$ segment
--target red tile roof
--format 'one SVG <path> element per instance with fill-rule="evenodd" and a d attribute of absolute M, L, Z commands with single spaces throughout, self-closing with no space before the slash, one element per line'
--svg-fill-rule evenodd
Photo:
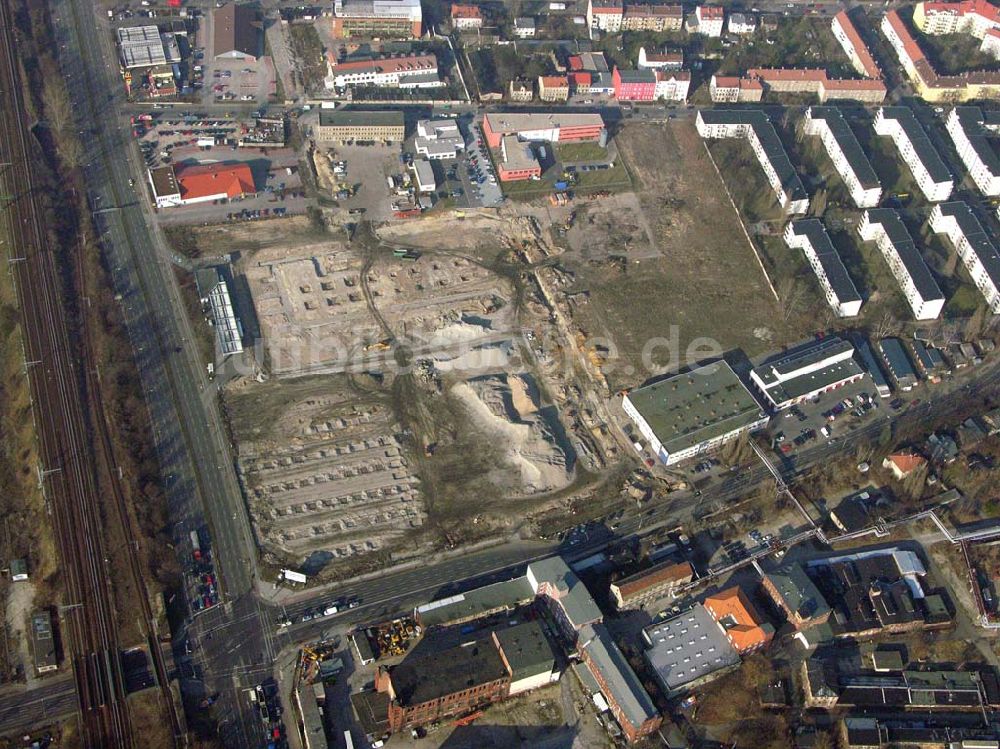
<path fill-rule="evenodd" d="M 479 7 L 474 5 L 452 4 L 451 9 L 451 18 L 481 19 L 482 17 Z"/>
<path fill-rule="evenodd" d="M 840 25 L 859 59 L 868 77 L 877 78 L 881 76 L 881 72 L 879 67 L 874 60 L 869 50 L 861 38 L 846 11 L 842 10 L 835 17 L 835 21 Z"/>
<path fill-rule="evenodd" d="M 232 164 L 223 164 L 200 165 L 185 167 L 176 172 L 182 201 L 223 194 L 231 198 L 256 192 L 252 172 L 246 163 Z"/>
<path fill-rule="evenodd" d="M 667 562 L 627 578 L 615 583 L 623 600 L 627 600 L 641 592 L 664 584 L 686 582 L 692 579 L 694 572 L 692 565 L 688 562 L 677 563 Z"/>
<path fill-rule="evenodd" d="M 923 2 L 924 13 L 929 16 L 938 13 L 954 14 L 960 16 L 976 14 L 995 22 L 1000 22 L 1000 9 L 985 0 L 965 0 L 961 2 Z"/>
<path fill-rule="evenodd" d="M 566 88 L 569 84 L 567 76 L 540 76 L 539 81 L 541 85 L 547 88 Z"/>
<path fill-rule="evenodd" d="M 355 72 L 362 72 L 370 70 L 380 73 L 387 73 L 412 72 L 424 70 L 434 70 L 437 66 L 436 56 L 432 54 L 426 55 L 414 55 L 392 58 L 384 58 L 373 60 L 366 60 L 333 64 L 333 74 L 341 74 Z"/>
<path fill-rule="evenodd" d="M 700 18 L 705 20 L 716 19 L 722 19 L 724 16 L 724 9 L 719 6 L 714 6 L 702 5 L 697 8 Z"/>
<path fill-rule="evenodd" d="M 716 621 L 722 625 L 734 646 L 741 653 L 766 644 L 773 636 L 773 626 L 763 620 L 750 600 L 737 585 L 705 598 L 704 605 Z"/>
<path fill-rule="evenodd" d="M 905 476 L 912 471 L 926 463 L 926 461 L 922 456 L 910 453 L 900 453 L 887 456 L 887 461 L 895 465 L 896 469 Z"/>
<path fill-rule="evenodd" d="M 592 77 L 590 72 L 573 72 L 568 75 L 569 82 L 575 86 L 590 86 L 592 82 Z"/>

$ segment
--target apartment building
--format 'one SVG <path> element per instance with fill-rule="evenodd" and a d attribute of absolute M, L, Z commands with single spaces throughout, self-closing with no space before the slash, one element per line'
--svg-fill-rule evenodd
<path fill-rule="evenodd" d="M 479 7 L 474 5 L 458 4 L 452 4 L 451 9 L 451 20 L 453 28 L 460 30 L 468 30 L 481 28 L 483 24 L 483 17 Z"/>
<path fill-rule="evenodd" d="M 647 69 L 641 70 L 623 70 L 615 67 L 612 73 L 612 78 L 615 88 L 615 97 L 620 101 L 653 101 L 656 94 L 657 77 L 655 72 Z"/>
<path fill-rule="evenodd" d="M 527 80 L 511 80 L 509 84 L 508 91 L 509 100 L 513 102 L 526 103 L 532 101 L 534 97 L 533 84 Z"/>
<path fill-rule="evenodd" d="M 854 100 L 869 104 L 879 104 L 884 100 L 887 90 L 882 79 L 831 79 L 825 69 L 756 68 L 747 70 L 746 77 L 759 80 L 767 90 L 777 93 L 815 94 L 821 103 L 833 100 Z"/>
<path fill-rule="evenodd" d="M 841 45 L 858 74 L 868 78 L 877 79 L 882 77 L 881 70 L 875 61 L 866 45 L 861 38 L 853 22 L 846 11 L 842 10 L 834 17 L 831 26 L 834 36 Z"/>
<path fill-rule="evenodd" d="M 522 39 L 534 38 L 536 31 L 536 24 L 534 18 L 528 17 L 518 17 L 514 19 L 513 30 L 515 37 Z"/>
<path fill-rule="evenodd" d="M 993 314 L 1000 314 L 1000 254 L 967 203 L 960 201 L 936 204 L 931 213 L 929 225 L 933 232 L 946 234 L 957 252 L 972 280 L 983 295 L 988 307 Z"/>
<path fill-rule="evenodd" d="M 691 33 L 698 33 L 710 37 L 717 38 L 722 36 L 725 18 L 724 15 L 724 9 L 720 6 L 698 5 L 695 10 L 695 16 L 696 23 L 692 23 Z"/>
<path fill-rule="evenodd" d="M 915 5 L 913 11 L 913 22 L 917 29 L 926 34 L 932 35 L 964 33 L 983 39 L 991 29 L 1000 29 L 1000 9 L 986 0 L 965 0 L 961 2 L 920 2 Z"/>
<path fill-rule="evenodd" d="M 422 33 L 422 14 L 420 0 L 334 0 L 333 37 L 338 38 L 357 36 L 378 36 L 384 38 L 419 38 Z"/>
<path fill-rule="evenodd" d="M 666 101 L 685 102 L 689 91 L 691 76 L 690 72 L 684 71 L 655 70 L 656 82 L 654 94 L 654 99 L 660 101 Z"/>
<path fill-rule="evenodd" d="M 909 169 L 920 190 L 928 201 L 937 202 L 946 200 L 950 197 L 954 187 L 954 181 L 950 171 L 910 108 L 905 106 L 880 107 L 874 122 L 874 130 L 879 136 L 891 137 L 902 159 Z"/>
<path fill-rule="evenodd" d="M 1000 29 L 993 29 L 987 30 L 980 47 L 981 52 L 990 56 L 995 59 L 1000 58 Z"/>
<path fill-rule="evenodd" d="M 564 102 L 568 101 L 570 91 L 569 86 L 570 86 L 568 76 L 539 76 L 538 83 L 539 98 L 543 101 L 548 102 Z"/>
<path fill-rule="evenodd" d="M 859 235 L 866 241 L 874 241 L 888 265 L 911 309 L 915 320 L 930 320 L 939 318 L 946 299 L 896 210 L 886 208 L 866 210 L 858 226 Z"/>
<path fill-rule="evenodd" d="M 762 110 L 699 110 L 695 123 L 702 138 L 746 138 L 753 150 L 781 206 L 790 214 L 800 214 L 808 211 L 809 198 L 771 122 Z"/>
<path fill-rule="evenodd" d="M 681 562 L 667 561 L 613 582 L 609 585 L 609 591 L 617 609 L 622 610 L 630 607 L 635 608 L 671 595 L 678 586 L 691 582 L 694 576 L 694 570 L 690 562 Z"/>
<path fill-rule="evenodd" d="M 985 70 L 967 72 L 960 75 L 948 76 L 938 74 L 923 52 L 897 11 L 893 8 L 884 17 L 879 27 L 894 50 L 901 65 L 918 96 L 930 102 L 962 102 L 974 99 L 991 98 L 1000 98 L 1000 72 Z"/>
<path fill-rule="evenodd" d="M 763 86 L 759 80 L 742 77 L 717 76 L 713 75 L 710 81 L 710 95 L 713 103 L 753 103 L 761 101 L 763 94 Z"/>
<path fill-rule="evenodd" d="M 640 47 L 636 66 L 640 69 L 679 70 L 683 68 L 684 56 L 682 50 L 665 50 L 660 53 L 647 54 L 645 47 Z"/>
<path fill-rule="evenodd" d="M 956 107 L 949 114 L 946 120 L 946 128 L 962 161 L 974 183 L 985 196 L 992 197 L 1000 195 L 1000 161 L 989 139 L 986 123 L 997 121 L 977 107 Z"/>
<path fill-rule="evenodd" d="M 683 28 L 683 21 L 684 17 L 682 5 L 662 5 L 628 4 L 624 8 L 620 29 L 622 31 L 650 31 L 654 32 L 679 31 Z"/>
<path fill-rule="evenodd" d="M 730 14 L 727 24 L 728 33 L 736 35 L 749 35 L 754 33 L 757 29 L 758 25 L 756 16 L 750 13 L 740 12 L 735 12 Z"/>
<path fill-rule="evenodd" d="M 839 109 L 832 107 L 821 107 L 813 106 L 808 109 L 804 120 L 806 133 L 820 136 L 827 153 L 844 182 L 855 205 L 860 208 L 876 207 L 881 197 L 883 187 L 857 139 Z"/>
<path fill-rule="evenodd" d="M 617 33 L 621 31 L 623 18 L 624 7 L 621 0 L 599 0 L 593 3 L 591 11 L 591 24 L 592 28 L 611 33 Z"/>
<path fill-rule="evenodd" d="M 831 242 L 824 226 L 818 219 L 803 219 L 789 222 L 783 236 L 788 247 L 802 250 L 814 272 L 827 301 L 838 317 L 853 317 L 860 313 L 862 299 L 848 273 L 839 254 Z"/>

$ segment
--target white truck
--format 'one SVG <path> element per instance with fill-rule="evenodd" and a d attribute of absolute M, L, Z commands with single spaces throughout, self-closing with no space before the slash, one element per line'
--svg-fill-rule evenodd
<path fill-rule="evenodd" d="M 332 616 L 338 612 L 338 606 L 332 605 L 325 608 L 322 615 L 325 617 Z"/>
<path fill-rule="evenodd" d="M 199 137 L 196 142 L 197 147 L 212 147 L 216 145 L 216 139 L 213 137 Z"/>

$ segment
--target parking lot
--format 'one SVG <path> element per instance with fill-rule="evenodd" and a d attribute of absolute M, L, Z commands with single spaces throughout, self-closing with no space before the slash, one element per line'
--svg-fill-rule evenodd
<path fill-rule="evenodd" d="M 776 450 L 788 455 L 805 446 L 848 436 L 858 427 L 867 424 L 874 418 L 883 418 L 889 406 L 877 395 L 871 378 L 866 374 L 862 379 L 781 412 L 772 418 L 768 427 L 768 436 Z"/>
<path fill-rule="evenodd" d="M 263 56 L 254 61 L 228 59 L 216 61 L 213 46 L 213 31 L 214 13 L 206 13 L 201 19 L 194 49 L 195 63 L 203 66 L 203 85 L 201 92 L 203 103 L 231 102 L 256 102 L 264 105 L 276 92 L 276 75 L 272 58 Z M 261 56 L 263 54 L 263 33 L 259 36 Z"/>
<path fill-rule="evenodd" d="M 339 186 L 353 193 L 348 197 L 337 197 L 339 205 L 348 211 L 363 212 L 365 219 L 377 222 L 386 221 L 391 215 L 390 200 L 387 177 L 404 171 L 399 159 L 400 150 L 398 146 L 374 145 L 349 145 L 339 143 L 322 145 L 326 153 L 331 153 L 334 160 L 344 162 L 343 172 L 335 175 Z"/>

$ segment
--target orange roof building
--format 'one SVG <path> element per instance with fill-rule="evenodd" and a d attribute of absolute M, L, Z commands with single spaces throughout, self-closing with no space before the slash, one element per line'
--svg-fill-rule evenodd
<path fill-rule="evenodd" d="M 228 164 L 221 163 L 215 164 L 190 166 L 176 170 L 176 180 L 179 187 L 181 205 L 191 204 L 224 198 L 230 199 L 255 194 L 256 188 L 250 167 L 246 163 Z"/>
<path fill-rule="evenodd" d="M 758 650 L 768 644 L 774 637 L 774 627 L 763 619 L 745 593 L 736 585 L 706 598 L 703 605 L 722 628 L 733 647 L 742 655 Z"/>
<path fill-rule="evenodd" d="M 926 461 L 922 456 L 912 453 L 895 453 L 886 457 L 883 462 L 883 467 L 890 469 L 896 479 L 901 480 L 918 468 L 924 465 Z"/>

